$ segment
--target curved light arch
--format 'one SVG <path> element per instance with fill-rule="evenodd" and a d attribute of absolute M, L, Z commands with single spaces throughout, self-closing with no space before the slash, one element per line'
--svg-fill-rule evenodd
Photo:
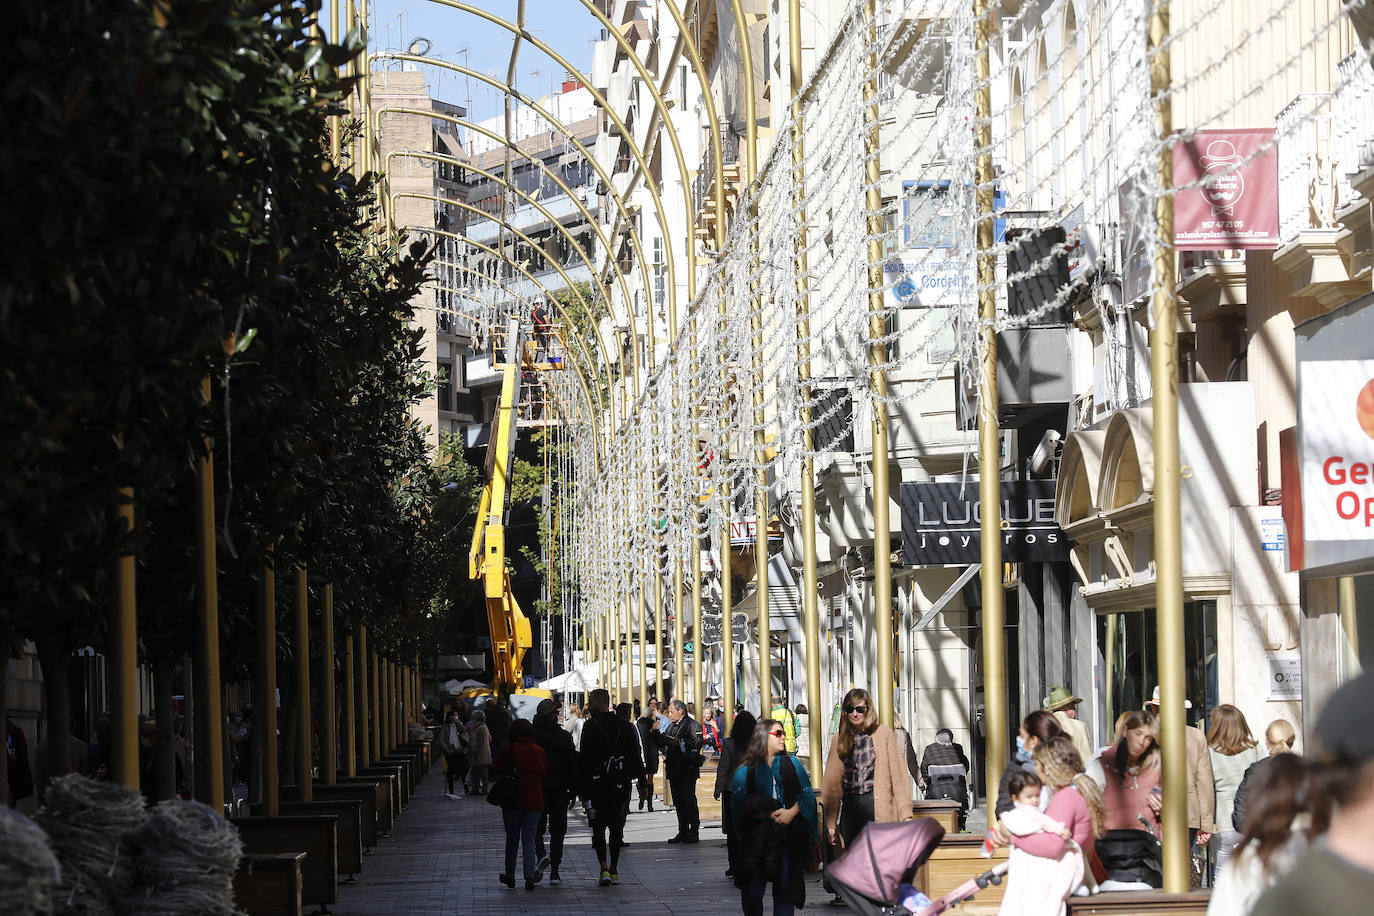
<path fill-rule="evenodd" d="M 401 53 L 373 53 L 368 60 L 395 60 L 438 67 L 469 77 L 504 92 L 523 104 L 553 126 L 557 132 L 577 146 L 591 162 L 596 163 L 595 157 L 585 153 L 585 147 L 560 120 L 517 89 L 490 76 L 461 65 L 431 58 Z M 622 132 L 636 161 L 648 172 L 647 163 L 624 122 L 605 106 L 605 99 L 589 85 L 590 81 L 585 74 L 569 65 L 569 71 L 580 80 L 586 81 L 586 87 L 602 105 L 607 114 Z M 674 256 L 667 214 L 660 195 L 651 181 L 645 186 L 654 203 L 663 237 L 667 261 L 671 266 Z M 695 254 L 688 245 L 688 287 L 690 296 L 695 292 Z M 669 284 L 669 301 L 672 314 L 676 315 L 676 284 Z M 598 163 L 595 170 L 609 188 L 613 184 Z M 689 206 L 685 216 L 690 240 L 692 214 Z M 684 183 L 684 188 L 690 201 L 690 190 Z"/>
<path fill-rule="evenodd" d="M 403 227 L 397 227 L 397 232 L 413 232 L 417 235 L 437 235 L 449 239 L 454 239 L 460 242 L 465 242 L 471 246 L 505 262 L 520 272 L 541 291 L 562 318 L 564 323 L 572 327 L 572 323 L 562 305 L 547 286 L 540 282 L 539 277 L 535 276 L 505 254 L 480 242 L 476 242 L 456 232 L 450 232 L 446 229 L 439 229 L 432 227 L 423 227 L 423 225 L 403 225 Z M 587 346 L 579 336 L 573 333 L 572 338 L 583 356 L 583 361 L 592 369 L 596 369 L 596 362 L 588 351 Z M 606 395 L 610 398 L 610 410 L 612 416 L 616 410 L 616 390 L 612 385 Z M 602 356 L 606 357 L 606 346 L 598 334 L 596 342 L 602 351 Z M 600 435 L 598 431 L 598 427 L 594 426 L 592 430 L 596 436 L 596 444 L 598 444 L 598 456 L 600 452 Z M 587 385 L 584 372 L 577 372 L 583 386 Z M 600 391 L 596 397 L 596 404 L 600 405 Z M 597 371 L 595 378 L 599 380 L 601 375 Z M 576 287 L 571 287 L 575 295 Z M 606 376 L 610 375 L 609 367 Z M 588 396 L 588 402 L 592 398 Z"/>
<path fill-rule="evenodd" d="M 568 186 L 538 158 L 530 156 L 513 143 L 496 133 L 464 119 L 455 116 L 402 107 L 384 107 L 377 111 L 377 122 L 380 126 L 380 115 L 384 113 L 411 114 L 443 121 L 467 128 L 485 136 L 519 154 L 555 182 L 580 210 L 597 233 L 607 251 L 613 254 L 614 249 L 609 239 L 586 207 Z M 607 185 L 609 194 L 623 211 L 628 211 L 629 207 L 586 147 L 574 139 L 575 146 Z M 630 225 L 627 230 L 640 267 L 641 276 L 646 292 L 652 288 L 648 265 L 637 230 Z M 489 172 L 454 159 L 445 159 L 466 168 L 477 171 L 496 180 Z M 670 260 L 666 265 L 669 275 L 669 283 L 675 285 L 675 271 Z M 636 328 L 632 310 L 627 304 L 632 331 Z M 650 365 L 655 363 L 651 354 Z"/>
<path fill-rule="evenodd" d="M 666 104 L 653 79 L 637 55 L 610 21 L 597 12 L 599 18 L 638 70 L 668 131 L 668 136 L 678 165 L 684 200 L 684 216 L 687 228 L 688 299 L 694 299 L 696 290 L 696 258 L 694 240 L 694 213 L 688 171 L 677 134 L 670 121 Z M 429 0 L 434 3 L 468 13 L 507 30 L 540 50 L 577 78 L 616 126 L 647 177 L 651 172 L 642 152 L 634 142 L 632 133 L 585 74 L 554 49 L 519 26 L 461 0 Z M 677 321 L 676 302 L 673 298 L 669 303 L 672 315 L 670 336 L 675 335 Z M 646 180 L 644 185 L 654 196 L 658 194 L 652 182 Z M 670 259 L 672 254 L 668 238 L 665 234 L 665 250 Z"/>
<path fill-rule="evenodd" d="M 587 406 L 592 413 L 592 424 L 596 422 L 595 417 L 606 410 L 600 396 L 599 390 L 596 390 L 596 403 L 591 402 L 591 391 L 586 384 L 585 371 L 574 361 L 570 360 L 571 366 L 577 376 L 585 398 L 588 400 Z M 481 278 L 492 285 L 497 286 L 482 272 L 463 264 L 450 265 L 459 272 Z M 507 288 L 501 287 L 503 293 L 532 309 L 534 305 L 533 301 Z M 430 281 L 434 290 L 465 295 L 465 290 L 440 285 L 435 281 Z M 478 321 L 477 316 L 461 312 L 454 308 L 453 313 L 475 323 Z"/>
<path fill-rule="evenodd" d="M 416 192 L 399 192 L 389 196 L 391 200 L 404 198 L 428 200 L 456 207 L 489 219 L 489 215 L 473 205 L 464 202 Z M 589 317 L 595 318 L 595 312 L 578 289 L 575 283 L 561 266 L 550 260 L 551 265 L 586 309 Z M 532 247 L 539 247 L 530 236 L 506 223 L 507 229 Z M 608 378 L 610 374 L 609 348 L 605 344 L 598 327 L 596 331 L 598 340 L 607 363 Z M 632 390 L 636 400 L 639 396 L 639 384 L 638 377 L 631 373 Z M 470 244 L 484 248 L 474 241 L 459 234 L 458 238 Z M 622 403 L 623 412 L 628 416 L 628 405 Z M 514 264 L 513 260 L 507 257 L 506 260 Z M 621 380 L 625 377 L 622 371 Z"/>
<path fill-rule="evenodd" d="M 559 231 L 566 237 L 592 273 L 596 273 L 592 260 L 568 229 L 564 226 L 543 206 L 529 195 L 512 186 L 506 181 L 479 167 L 468 165 L 452 157 L 421 151 L 396 150 L 387 155 L 388 165 L 391 157 L 400 157 L 431 160 L 459 166 L 486 176 L 534 206 Z M 615 275 L 626 301 L 632 306 L 633 301 L 623 275 L 617 270 Z M 632 346 L 633 370 L 637 378 L 639 371 L 638 349 Z M 597 236 L 607 248 L 609 259 L 611 255 L 604 235 L 592 220 Z M 631 312 L 630 323 L 632 336 L 638 337 L 637 326 L 633 318 L 631 306 L 626 312 Z M 590 221 L 590 214 L 578 199 L 579 207 Z M 389 206 L 387 216 L 389 223 L 393 207 Z M 393 200 L 399 195 L 388 194 L 388 199 Z M 654 367 L 654 359 L 650 356 L 650 369 Z M 490 214 L 483 215 L 493 222 L 501 222 L 491 219 Z M 621 377 L 624 377 L 623 359 Z"/>

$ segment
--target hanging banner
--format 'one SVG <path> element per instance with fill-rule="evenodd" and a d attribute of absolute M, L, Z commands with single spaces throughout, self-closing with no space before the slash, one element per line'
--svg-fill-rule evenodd
<path fill-rule="evenodd" d="M 1279 246 L 1278 175 L 1272 128 L 1195 131 L 1190 141 L 1180 138 L 1173 148 L 1173 177 L 1176 188 L 1200 181 L 1201 186 L 1178 192 L 1174 199 L 1175 247 L 1180 250 L 1271 249 Z"/>
<path fill-rule="evenodd" d="M 902 552 L 904 563 L 911 565 L 965 564 L 981 560 L 981 508 L 977 478 L 971 475 L 968 480 L 900 485 L 899 495 L 902 523 Z M 1056 480 L 1004 481 L 1000 484 L 1003 558 L 1005 562 L 1058 561 L 1068 559 L 1068 540 L 1054 519 Z"/>

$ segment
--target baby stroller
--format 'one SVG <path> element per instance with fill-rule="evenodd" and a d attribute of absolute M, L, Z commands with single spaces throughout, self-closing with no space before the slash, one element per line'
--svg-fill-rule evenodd
<path fill-rule="evenodd" d="M 895 916 L 910 913 L 898 900 L 898 885 L 909 883 L 919 869 L 939 845 L 945 834 L 944 828 L 934 819 L 924 817 L 905 822 L 869 823 L 842 856 L 826 866 L 826 880 L 855 912 L 872 916 Z M 961 885 L 920 911 L 918 916 L 934 916 L 973 896 L 990 884 L 1000 884 L 1008 865 L 1002 863 L 996 867 Z"/>

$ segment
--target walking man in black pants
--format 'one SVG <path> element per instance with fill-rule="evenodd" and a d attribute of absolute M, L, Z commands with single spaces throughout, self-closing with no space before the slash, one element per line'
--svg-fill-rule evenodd
<path fill-rule="evenodd" d="M 544 811 L 540 818 L 536 831 L 536 854 L 538 858 L 536 881 L 549 869 L 549 884 L 554 885 L 561 884 L 560 867 L 567 828 L 567 817 L 571 794 L 575 794 L 574 780 L 577 772 L 577 754 L 571 735 L 558 723 L 556 704 L 550 698 L 539 702 L 534 720 L 535 741 L 546 753 L 546 768 L 543 786 Z M 551 837 L 546 851 L 544 837 L 546 830 Z"/>
<path fill-rule="evenodd" d="M 696 785 L 704 758 L 702 754 L 703 732 L 700 724 L 689 716 L 685 702 L 675 698 L 669 705 L 668 714 L 670 724 L 657 738 L 665 757 L 665 769 L 677 815 L 679 828 L 677 835 L 669 839 L 669 843 L 699 843 L 699 811 L 696 795 Z"/>
<path fill-rule="evenodd" d="M 601 869 L 598 883 L 602 886 L 618 885 L 618 862 L 623 840 L 631 784 L 643 775 L 643 764 L 634 727 L 611 711 L 609 693 L 602 688 L 589 693 L 588 704 L 590 715 L 583 728 L 579 760 L 581 775 L 579 790 L 592 832 L 592 841 Z"/>

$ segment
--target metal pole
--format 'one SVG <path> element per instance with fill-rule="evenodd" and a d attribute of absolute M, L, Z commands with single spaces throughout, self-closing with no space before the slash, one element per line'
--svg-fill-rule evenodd
<path fill-rule="evenodd" d="M 663 585 L 661 576 L 655 570 L 655 590 L 654 623 L 655 639 L 654 643 L 655 653 L 655 677 L 656 687 L 654 697 L 662 699 L 664 686 L 663 679 L 663 667 L 664 663 L 663 652 L 664 641 L 663 636 Z M 680 584 L 680 573 L 676 573 L 675 578 Z"/>
<path fill-rule="evenodd" d="M 766 451 L 763 362 L 763 335 L 761 303 L 752 297 L 750 319 L 753 371 L 755 478 L 755 516 L 756 618 L 759 660 L 760 718 L 768 717 L 771 709 L 771 646 L 767 540 L 768 518 L 768 497 L 764 465 Z M 745 111 L 745 187 L 752 186 L 757 173 L 757 123 L 755 107 L 752 51 L 745 14 L 740 0 L 730 0 L 736 28 L 740 35 L 741 57 L 743 71 Z M 757 257 L 757 238 L 751 240 L 751 252 Z"/>
<path fill-rule="evenodd" d="M 1163 794 L 1162 827 L 1164 891 L 1175 893 L 1187 892 L 1190 882 L 1187 806 L 1187 769 L 1185 739 L 1185 656 L 1181 559 L 1180 477 L 1178 435 L 1178 372 L 1177 305 L 1175 287 L 1173 197 L 1161 192 L 1155 202 L 1156 232 L 1152 302 L 1155 323 L 1151 351 L 1153 439 L 1155 472 L 1154 509 L 1154 550 L 1157 573 L 1156 590 L 1157 664 L 1159 669 Z M 1169 45 L 1170 15 L 1168 0 L 1156 0 L 1150 15 L 1148 53 L 1152 96 L 1160 143 L 1158 165 L 1160 191 L 1172 188 L 1172 115 L 1170 95 L 1171 66 Z"/>
<path fill-rule="evenodd" d="M 733 724 L 736 701 L 736 669 L 733 646 L 733 627 L 732 612 L 733 600 L 730 564 L 730 548 L 729 483 L 727 474 L 722 473 L 722 487 L 726 492 L 721 501 L 724 511 L 721 533 L 720 570 L 722 618 L 722 698 L 726 707 L 725 720 L 727 733 Z M 702 665 L 698 654 L 697 685 L 701 684 Z M 724 457 L 718 456 L 724 470 Z"/>
<path fill-rule="evenodd" d="M 327 786 L 335 784 L 337 776 L 337 728 L 335 686 L 335 657 L 333 591 L 332 582 L 324 585 L 322 609 L 321 644 L 322 653 L 321 668 L 321 761 L 320 765 L 322 780 Z"/>
<path fill-rule="evenodd" d="M 883 309 L 881 172 L 879 159 L 880 137 L 877 62 L 877 26 L 874 0 L 867 0 L 865 14 L 869 23 L 865 70 L 873 76 L 864 82 L 863 97 L 866 109 L 865 162 L 866 191 L 865 200 L 868 252 L 867 274 L 869 318 L 871 381 L 873 390 L 872 455 L 874 546 L 874 600 L 876 655 L 876 681 L 873 694 L 877 703 L 880 722 L 889 728 L 894 726 L 893 630 L 891 586 L 891 553 L 889 519 L 889 491 L 887 377 L 883 366 L 887 360 L 886 332 Z"/>
<path fill-rule="evenodd" d="M 312 801 L 312 723 L 310 696 L 309 636 L 308 623 L 308 578 L 305 563 L 297 564 L 296 575 L 295 617 L 294 629 L 296 658 L 295 662 L 296 696 L 295 700 L 298 720 L 296 739 L 295 777 L 302 802 Z"/>
<path fill-rule="evenodd" d="M 640 681 L 638 694 L 642 708 L 647 708 L 648 689 L 647 666 L 647 638 L 646 634 L 647 626 L 647 618 L 645 589 L 647 585 L 647 580 L 641 580 L 641 584 L 636 593 L 636 602 L 638 613 L 638 639 L 639 657 L 638 672 Z"/>
<path fill-rule="evenodd" d="M 356 706 L 357 752 L 360 768 L 369 768 L 372 758 L 370 733 L 371 711 L 370 694 L 368 685 L 369 651 L 366 626 L 360 626 L 356 662 L 357 666 L 354 676 L 356 680 Z"/>
<path fill-rule="evenodd" d="M 195 698 L 196 766 L 196 783 L 205 804 L 218 813 L 224 809 L 223 740 L 217 595 L 217 565 L 216 560 L 213 447 L 208 435 L 202 442 L 204 452 L 197 461 L 196 537 L 198 602 L 199 606 L 195 670 L 197 689 Z M 208 405 L 211 400 L 211 381 L 208 375 L 202 379 L 202 397 Z"/>
<path fill-rule="evenodd" d="M 822 693 L 820 663 L 820 626 L 818 598 L 814 462 L 811 405 L 809 323 L 809 273 L 805 212 L 799 212 L 795 252 L 798 322 L 798 372 L 801 384 L 800 420 L 803 457 L 801 473 L 802 598 L 809 723 L 809 749 L 813 780 L 819 782 L 824 756 L 824 729 L 822 725 Z M 800 210 L 805 198 L 805 144 L 803 108 L 799 99 L 802 82 L 802 49 L 800 0 L 789 0 L 790 89 L 792 94 L 794 195 L 794 206 Z"/>
<path fill-rule="evenodd" d="M 673 696 L 682 696 L 688 681 L 684 641 L 685 629 L 679 602 L 674 618 L 674 647 L 675 663 L 673 679 Z M 702 582 L 700 552 L 700 540 L 694 523 L 688 527 L 687 537 L 692 565 L 692 581 L 691 612 L 694 623 L 701 619 L 701 592 Z M 667 696 L 661 696 L 660 700 L 667 700 Z"/>
<path fill-rule="evenodd" d="M 977 165 L 976 205 L 979 219 L 977 226 L 979 311 L 981 328 L 982 362 L 979 414 L 979 468 L 981 519 L 981 568 L 983 664 L 986 741 L 985 779 L 989 813 L 998 793 L 1001 775 L 1006 763 L 1008 730 L 1005 680 L 1004 601 L 1000 523 L 1000 452 L 997 393 L 995 264 L 993 222 L 994 192 L 993 185 L 988 0 L 974 0 L 977 83 L 975 90 Z"/>
<path fill-rule="evenodd" d="M 115 602 L 110 623 L 110 640 L 109 671 L 112 748 L 110 760 L 111 779 L 136 791 L 141 787 L 138 760 L 138 695 L 136 589 L 136 559 L 131 550 L 117 555 L 114 565 L 114 591 Z M 134 491 L 130 486 L 118 489 L 117 523 L 120 535 L 131 535 L 135 526 Z"/>
<path fill-rule="evenodd" d="M 357 765 L 357 705 L 355 683 L 355 654 L 354 637 L 352 633 L 346 633 L 344 643 L 344 708 L 343 712 L 344 732 L 343 752 L 344 775 L 351 777 L 356 775 Z"/>
<path fill-rule="evenodd" d="M 370 759 L 376 762 L 382 755 L 382 732 L 384 717 L 381 703 L 380 682 L 379 674 L 380 670 L 380 660 L 377 652 L 371 651 L 370 658 L 369 691 L 368 695 L 371 715 L 370 744 Z"/>

